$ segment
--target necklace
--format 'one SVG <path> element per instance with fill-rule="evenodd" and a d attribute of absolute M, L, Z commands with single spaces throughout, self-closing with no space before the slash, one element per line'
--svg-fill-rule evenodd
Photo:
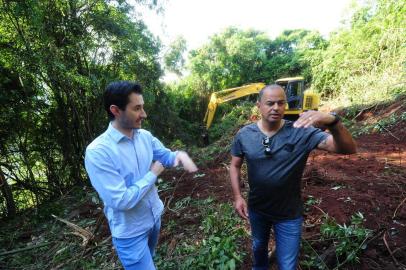
<path fill-rule="evenodd" d="M 264 133 L 267 137 L 271 137 L 275 135 L 283 126 L 285 122 L 283 118 L 279 123 L 279 126 L 274 130 L 270 131 L 266 131 L 263 126 L 262 120 L 257 122 L 259 123 L 257 124 L 262 133 Z"/>

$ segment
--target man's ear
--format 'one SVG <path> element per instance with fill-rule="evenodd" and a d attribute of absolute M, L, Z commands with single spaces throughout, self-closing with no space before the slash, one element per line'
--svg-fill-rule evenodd
<path fill-rule="evenodd" d="M 120 108 L 118 106 L 114 105 L 110 105 L 110 111 L 114 116 L 116 119 L 119 115 L 120 117 L 121 112 Z"/>
<path fill-rule="evenodd" d="M 258 100 L 256 103 L 257 108 L 259 109 L 260 107 L 260 102 Z"/>

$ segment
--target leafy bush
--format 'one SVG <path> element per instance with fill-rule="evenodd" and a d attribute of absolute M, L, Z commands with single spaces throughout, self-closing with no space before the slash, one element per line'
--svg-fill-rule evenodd
<path fill-rule="evenodd" d="M 233 107 L 229 113 L 225 113 L 221 118 L 221 120 L 216 121 L 209 130 L 210 141 L 215 141 L 221 138 L 226 133 L 235 131 L 239 127 L 247 123 L 251 114 L 253 105 L 255 106 L 253 102 L 244 102 L 240 101 L 238 104 Z M 220 109 L 217 113 L 218 118 L 221 114 Z M 230 108 L 233 105 L 227 104 Z"/>
<path fill-rule="evenodd" d="M 406 92 L 406 88 L 404 84 L 404 67 L 406 54 L 404 22 L 406 18 L 406 6 L 403 1 L 389 0 L 376 0 L 352 9 L 350 17 L 347 21 L 347 26 L 330 37 L 328 47 L 315 54 L 311 61 L 313 78 L 312 86 L 325 96 L 336 98 L 334 105 L 346 106 L 354 104 L 366 104 L 390 99 L 394 96 Z"/>
<path fill-rule="evenodd" d="M 349 227 L 345 224 L 341 225 L 336 223 L 335 219 L 326 216 L 320 228 L 322 239 L 319 241 L 328 246 L 333 247 L 333 251 L 337 260 L 335 269 L 338 269 L 346 263 L 359 263 L 359 255 L 361 251 L 366 248 L 365 242 L 371 235 L 371 230 L 364 228 L 362 224 L 364 220 L 364 215 L 360 212 L 355 213 L 357 214 L 352 215 Z M 308 269 L 328 269 L 327 265 L 319 255 L 307 241 L 304 241 L 305 259 L 300 264 Z"/>
<path fill-rule="evenodd" d="M 336 223 L 333 219 L 327 217 L 325 223 L 321 226 L 320 230 L 324 239 L 332 241 L 335 247 L 336 253 L 338 258 L 344 257 L 346 262 L 359 262 L 358 256 L 361 249 L 367 248 L 364 245 L 366 239 L 370 236 L 371 232 L 370 230 L 363 227 L 362 223 L 364 219 L 362 212 L 358 212 L 351 217 L 351 222 L 349 226 L 345 224 L 341 225 Z"/>
<path fill-rule="evenodd" d="M 356 137 L 366 134 L 377 132 L 381 133 L 386 132 L 394 127 L 400 122 L 405 122 L 406 120 L 406 112 L 402 112 L 404 113 L 398 114 L 394 113 L 387 117 L 381 119 L 374 123 L 365 123 L 362 125 L 358 123 L 354 125 L 354 122 L 348 121 L 347 120 L 345 125 L 350 126 L 350 130 L 353 136 Z"/>
<path fill-rule="evenodd" d="M 194 204 L 198 203 L 200 215 L 204 217 L 199 227 L 195 230 L 193 235 L 184 235 L 180 244 L 175 249 L 171 251 L 169 245 L 165 243 L 158 248 L 158 252 L 156 260 L 156 264 L 159 269 L 219 269 L 230 270 L 235 269 L 242 260 L 245 255 L 239 248 L 239 240 L 247 235 L 241 223 L 241 219 L 237 217 L 232 207 L 227 204 L 222 204 L 215 208 L 208 205 L 207 201 L 211 203 L 214 201 L 209 198 L 202 203 L 201 201 L 193 202 L 188 201 L 188 203 Z M 172 256 L 166 257 L 168 253 Z"/>

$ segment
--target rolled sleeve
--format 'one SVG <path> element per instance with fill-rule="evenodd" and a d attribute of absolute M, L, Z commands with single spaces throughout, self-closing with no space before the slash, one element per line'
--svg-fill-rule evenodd
<path fill-rule="evenodd" d="M 243 153 L 241 144 L 240 139 L 240 133 L 238 133 L 235 137 L 232 143 L 230 152 L 232 156 L 234 156 L 242 158 L 244 157 L 244 153 Z"/>
<path fill-rule="evenodd" d="M 311 127 L 307 133 L 307 149 L 309 152 L 316 148 L 318 145 L 320 143 L 329 136 L 328 135 L 328 134 L 320 129 Z"/>
<path fill-rule="evenodd" d="M 173 152 L 169 149 L 164 146 L 157 138 L 153 137 L 152 139 L 153 159 L 156 160 L 160 161 L 165 167 L 172 167 L 174 163 L 176 156 L 177 152 Z"/>

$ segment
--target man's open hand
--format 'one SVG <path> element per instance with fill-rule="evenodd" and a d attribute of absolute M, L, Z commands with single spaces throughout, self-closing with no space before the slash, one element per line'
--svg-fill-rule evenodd
<path fill-rule="evenodd" d="M 181 164 L 185 170 L 191 173 L 196 172 L 198 169 L 194 162 L 193 161 L 186 152 L 182 151 L 179 151 L 176 156 L 174 166 L 179 166 L 177 165 Z"/>
<path fill-rule="evenodd" d="M 241 197 L 239 197 L 235 199 L 234 203 L 234 207 L 240 216 L 245 219 L 248 220 L 248 210 L 246 201 Z"/>
<path fill-rule="evenodd" d="M 302 113 L 301 113 L 299 118 L 294 122 L 293 126 L 296 128 L 307 128 L 311 126 L 318 127 L 324 127 L 324 126 L 332 123 L 335 119 L 335 117 L 328 113 L 321 112 L 317 111 L 307 111 Z"/>

